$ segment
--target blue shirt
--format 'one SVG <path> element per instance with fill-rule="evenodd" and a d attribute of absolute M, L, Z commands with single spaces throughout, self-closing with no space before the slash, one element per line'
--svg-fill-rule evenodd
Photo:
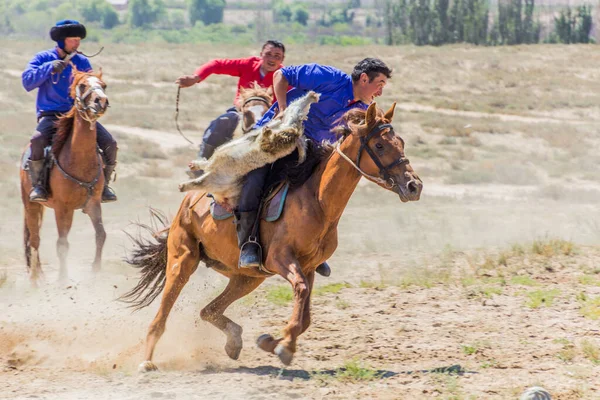
<path fill-rule="evenodd" d="M 22 82 L 23 86 L 28 92 L 38 88 L 36 107 L 38 117 L 43 112 L 56 112 L 63 113 L 68 111 L 72 108 L 74 101 L 69 95 L 69 89 L 72 79 L 72 68 L 70 64 L 64 69 L 60 75 L 52 74 L 52 62 L 60 59 L 57 49 L 55 48 L 49 50 L 40 52 L 31 60 L 22 74 Z M 76 66 L 78 70 L 86 72 L 93 70 L 89 61 L 85 56 L 78 54 L 69 60 Z"/>
<path fill-rule="evenodd" d="M 336 68 L 317 64 L 306 64 L 297 66 L 289 66 L 280 69 L 283 75 L 294 89 L 290 90 L 287 95 L 288 104 L 305 94 L 310 90 L 320 93 L 320 100 L 310 106 L 308 117 L 304 123 L 305 135 L 318 142 L 325 140 L 333 143 L 337 138 L 331 130 L 340 124 L 339 120 L 346 112 L 353 108 L 367 109 L 368 105 L 360 101 L 354 101 L 353 89 L 351 76 Z M 278 105 L 276 102 L 256 125 L 258 127 L 262 126 L 273 118 Z"/>

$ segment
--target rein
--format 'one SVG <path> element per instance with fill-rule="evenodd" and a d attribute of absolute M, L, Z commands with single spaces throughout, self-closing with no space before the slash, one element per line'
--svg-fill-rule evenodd
<path fill-rule="evenodd" d="M 345 160 L 351 164 L 361 175 L 377 183 L 382 184 L 389 188 L 399 185 L 395 181 L 393 177 L 389 174 L 388 170 L 398 165 L 408 164 L 409 160 L 405 157 L 401 157 L 387 166 L 383 165 L 373 150 L 368 146 L 368 142 L 378 134 L 385 129 L 390 129 L 390 132 L 394 132 L 393 128 L 391 124 L 382 124 L 370 130 L 369 134 L 360 138 L 361 146 L 358 152 L 356 162 L 354 162 L 345 154 L 340 149 L 340 145 L 346 137 L 342 137 L 337 143 L 335 147 L 336 152 Z M 380 177 L 368 174 L 359 167 L 361 155 L 365 150 L 375 164 L 379 169 L 380 175 L 383 175 L 383 179 Z"/>
<path fill-rule="evenodd" d="M 182 137 L 188 142 L 193 145 L 196 144 L 193 142 L 184 135 L 179 126 L 178 122 L 179 110 L 179 106 L 180 94 L 181 86 L 178 86 L 176 99 L 176 103 L 175 120 L 177 130 Z"/>
<path fill-rule="evenodd" d="M 58 169 L 65 178 L 73 182 L 86 189 L 87 193 L 87 196 L 82 208 L 86 206 L 93 193 L 95 186 L 98 182 L 102 173 L 102 162 L 101 155 L 97 152 L 98 158 L 98 171 L 96 177 L 90 182 L 85 182 L 78 179 L 68 174 L 60 165 L 57 158 L 52 152 L 51 160 L 57 167 Z"/>

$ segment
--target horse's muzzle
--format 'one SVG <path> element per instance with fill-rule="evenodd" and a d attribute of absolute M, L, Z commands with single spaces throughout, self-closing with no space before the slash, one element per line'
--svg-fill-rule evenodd
<path fill-rule="evenodd" d="M 403 202 L 414 201 L 418 201 L 423 187 L 423 182 L 419 179 L 413 179 L 404 184 L 397 184 L 393 189 L 399 196 L 400 200 Z"/>

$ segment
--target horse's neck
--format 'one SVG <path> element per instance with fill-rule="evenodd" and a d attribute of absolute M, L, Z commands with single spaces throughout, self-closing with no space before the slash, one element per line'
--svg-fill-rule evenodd
<path fill-rule="evenodd" d="M 359 173 L 350 163 L 345 160 L 334 150 L 329 159 L 325 161 L 321 171 L 313 176 L 317 198 L 328 222 L 335 223 L 340 219 L 361 177 Z M 340 149 L 345 154 L 354 159 L 358 151 L 359 143 L 353 143 L 350 139 L 341 144 Z"/>
<path fill-rule="evenodd" d="M 91 123 L 85 120 L 75 111 L 73 127 L 70 137 L 66 144 L 64 151 L 61 152 L 61 162 L 64 157 L 66 162 L 65 168 L 69 165 L 79 168 L 86 168 L 87 165 L 97 165 L 97 154 L 96 156 L 97 142 L 96 123 Z"/>

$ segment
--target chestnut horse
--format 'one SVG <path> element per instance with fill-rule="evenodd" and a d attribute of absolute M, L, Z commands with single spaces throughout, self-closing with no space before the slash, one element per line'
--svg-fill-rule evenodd
<path fill-rule="evenodd" d="M 70 88 L 70 96 L 76 101 L 70 111 L 59 119 L 51 150 L 54 165 L 50 171 L 48 181 L 50 196 L 46 203 L 29 202 L 29 193 L 32 187 L 29 174 L 21 167 L 20 171 L 21 195 L 25 211 L 24 242 L 27 265 L 31 281 L 35 285 L 42 272 L 39 256 L 40 230 L 45 206 L 54 209 L 59 237 L 57 241 L 57 250 L 60 262 L 60 279 L 64 281 L 67 277 L 66 259 L 69 246 L 67 236 L 71 228 L 74 210 L 81 209 L 91 218 L 96 234 L 96 252 L 92 270 L 97 271 L 101 266 L 101 255 L 106 236 L 102 221 L 101 208 L 101 195 L 104 184 L 103 161 L 97 149 L 96 120 L 105 113 L 108 106 L 108 99 L 104 92 L 106 85 L 101 79 L 102 73 L 81 72 L 74 69 L 73 81 Z"/>
<path fill-rule="evenodd" d="M 292 286 L 294 294 L 293 312 L 282 338 L 276 339 L 269 335 L 259 337 L 257 343 L 261 349 L 276 354 L 285 365 L 289 365 L 296 350 L 297 337 L 310 326 L 310 298 L 316 267 L 331 257 L 337 246 L 337 224 L 350 198 L 362 176 L 397 194 L 402 202 L 419 200 L 423 184 L 414 172 L 404 154 L 404 141 L 394 131 L 391 125 L 395 104 L 384 115 L 373 102 L 367 111 L 353 110 L 345 115 L 348 126 L 340 142 L 328 150 L 328 156 L 322 159 L 310 177 L 302 186 L 290 191 L 282 217 L 278 221 L 260 224 L 260 236 L 263 240 L 264 265 L 267 270 L 288 280 Z M 270 275 L 257 269 L 238 269 L 239 252 L 234 226 L 230 220 L 217 221 L 212 218 L 209 209 L 210 199 L 201 192 L 188 192 L 169 228 L 160 233 L 155 233 L 156 243 L 137 242 L 138 246 L 130 262 L 141 269 L 142 279 L 133 289 L 120 298 L 138 308 L 146 307 L 163 291 L 161 304 L 156 316 L 150 325 L 146 340 L 145 361 L 139 366 L 141 371 L 156 370 L 152 360 L 154 349 L 165 328 L 167 318 L 178 296 L 200 261 L 229 278 L 229 283 L 222 293 L 200 312 L 201 319 L 211 323 L 227 335 L 225 350 L 230 358 L 237 359 L 242 348 L 242 328 L 223 314 L 230 304 L 253 291 Z"/>

